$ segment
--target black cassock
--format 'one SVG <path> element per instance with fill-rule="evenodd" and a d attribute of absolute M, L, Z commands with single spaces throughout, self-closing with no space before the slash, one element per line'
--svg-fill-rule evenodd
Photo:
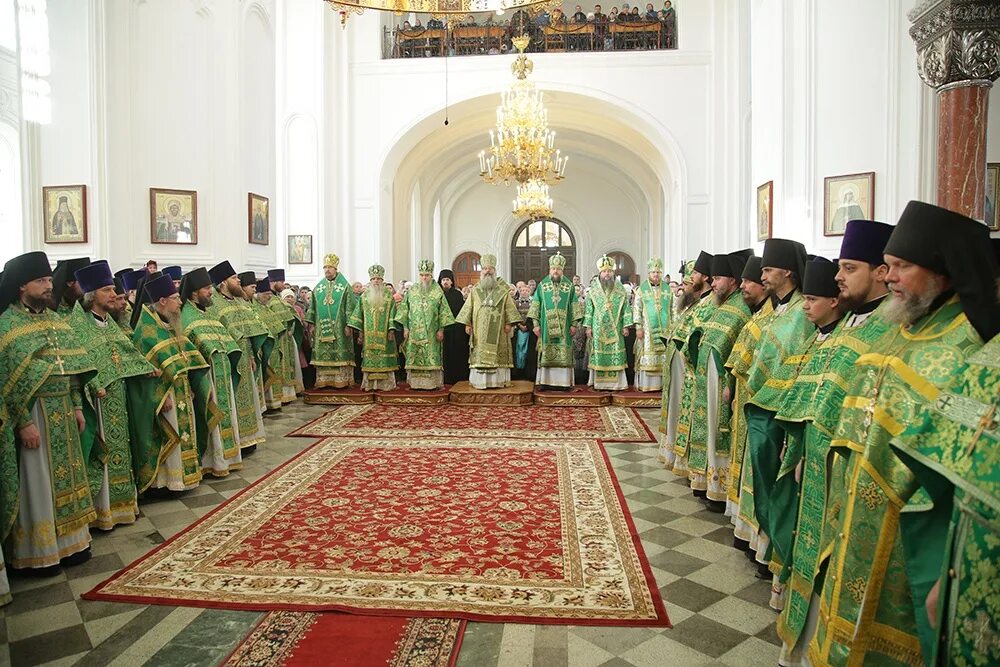
<path fill-rule="evenodd" d="M 444 382 L 447 386 L 469 380 L 469 351 L 470 337 L 465 332 L 464 324 L 455 323 L 444 328 L 444 337 L 442 353 Z M 453 316 L 457 316 L 464 305 L 464 300 L 460 291 L 454 287 L 454 274 L 449 270 L 442 270 L 438 279 L 439 285 L 443 276 L 452 279 L 452 288 L 443 291 Z"/>

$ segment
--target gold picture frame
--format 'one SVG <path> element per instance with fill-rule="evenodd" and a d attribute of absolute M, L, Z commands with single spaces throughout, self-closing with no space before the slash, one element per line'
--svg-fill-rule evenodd
<path fill-rule="evenodd" d="M 43 234 L 44 243 L 49 244 L 76 243 L 87 243 L 89 234 L 87 214 L 87 187 L 80 185 L 46 186 L 42 188 Z"/>
<path fill-rule="evenodd" d="M 184 190 L 160 188 L 149 188 L 150 204 L 150 239 L 153 244 L 177 244 L 194 245 L 198 243 L 198 225 L 197 192 L 192 190 Z"/>
<path fill-rule="evenodd" d="M 764 241 L 771 238 L 773 233 L 773 180 L 758 186 L 756 202 L 757 241 Z"/>
<path fill-rule="evenodd" d="M 872 220 L 874 215 L 875 172 L 864 172 L 824 178 L 824 236 L 844 236 L 847 222 L 854 219 Z"/>

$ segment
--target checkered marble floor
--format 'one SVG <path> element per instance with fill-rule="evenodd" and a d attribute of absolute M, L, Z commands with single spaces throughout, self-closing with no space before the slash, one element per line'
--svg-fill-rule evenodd
<path fill-rule="evenodd" d="M 607 444 L 607 450 L 675 628 L 669 629 L 553 626 L 469 623 L 458 660 L 458 667 L 517 667 L 530 665 L 588 667 L 635 667 L 673 665 L 775 665 L 780 643 L 774 630 L 775 613 L 768 608 L 769 584 L 757 578 L 745 556 L 731 546 L 732 532 L 726 517 L 708 512 L 686 484 L 656 463 L 656 444 Z M 325 412 L 325 407 L 296 404 L 265 420 L 268 439 L 237 474 L 209 481 L 176 499 L 141 500 L 142 517 L 134 524 L 105 534 L 95 532 L 92 560 L 52 578 L 41 579 L 12 575 L 13 603 L 0 610 L 0 665 L 102 665 L 127 666 L 217 665 L 260 619 L 260 613 L 83 601 L 78 596 L 184 528 L 313 442 L 306 438 L 284 438 L 284 434 Z M 640 410 L 645 421 L 656 433 L 658 411 Z"/>

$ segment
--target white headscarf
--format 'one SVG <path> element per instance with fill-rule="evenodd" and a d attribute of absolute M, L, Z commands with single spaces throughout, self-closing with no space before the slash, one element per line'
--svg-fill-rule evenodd
<path fill-rule="evenodd" d="M 293 290 L 286 288 L 280 292 L 280 297 L 283 301 L 287 299 L 290 295 L 294 301 L 295 296 L 295 292 Z"/>

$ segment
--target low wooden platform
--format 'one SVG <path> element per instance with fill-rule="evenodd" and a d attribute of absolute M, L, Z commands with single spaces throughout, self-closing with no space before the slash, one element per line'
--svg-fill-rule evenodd
<path fill-rule="evenodd" d="M 393 391 L 380 391 L 375 393 L 375 402 L 379 404 L 402 405 L 439 405 L 448 403 L 451 387 L 447 385 L 440 389 L 434 390 L 413 390 L 405 383 L 400 383 Z"/>
<path fill-rule="evenodd" d="M 641 408 L 659 408 L 661 404 L 661 392 L 657 391 L 647 392 L 642 392 L 630 389 L 625 391 L 615 392 L 612 393 L 612 404 L 626 407 Z"/>
<path fill-rule="evenodd" d="M 539 405 L 559 407 L 597 407 L 610 405 L 612 401 L 610 392 L 596 391 L 586 386 L 576 385 L 569 391 L 537 390 L 533 392 L 535 404 Z"/>
<path fill-rule="evenodd" d="M 468 381 L 462 381 L 452 387 L 450 393 L 450 402 L 459 405 L 506 405 L 510 406 L 531 405 L 533 401 L 532 393 L 534 384 L 528 381 L 513 381 L 511 387 L 481 390 L 473 388 Z"/>
<path fill-rule="evenodd" d="M 304 403 L 314 405 L 339 405 L 370 404 L 375 401 L 374 392 L 362 391 L 359 386 L 353 386 L 349 388 L 337 389 L 329 388 L 305 390 L 304 395 Z"/>

